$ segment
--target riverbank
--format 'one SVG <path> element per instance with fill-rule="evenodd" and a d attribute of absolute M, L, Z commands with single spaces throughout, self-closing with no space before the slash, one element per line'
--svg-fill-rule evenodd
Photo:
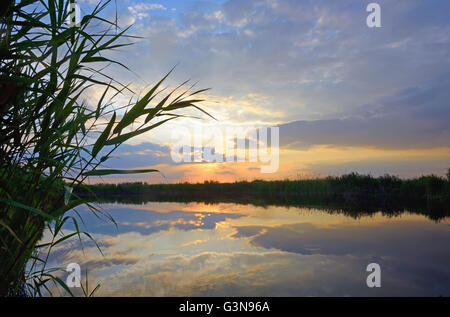
<path fill-rule="evenodd" d="M 337 177 L 330 177 L 318 179 L 267 181 L 258 180 L 229 183 L 221 183 L 209 181 L 204 183 L 148 184 L 139 182 L 133 183 L 105 184 L 88 185 L 82 190 L 78 191 L 79 195 L 101 202 L 140 203 L 153 201 L 166 202 L 184 202 L 229 203 L 249 204 L 261 206 L 275 205 L 276 206 L 317 207 L 342 211 L 353 216 L 381 211 L 390 214 L 395 214 L 407 209 L 424 214 L 434 219 L 439 219 L 450 215 L 450 182 L 446 179 L 431 175 L 412 179 L 402 179 L 388 175 L 376 178 L 369 175 L 361 175 L 353 173 Z"/>

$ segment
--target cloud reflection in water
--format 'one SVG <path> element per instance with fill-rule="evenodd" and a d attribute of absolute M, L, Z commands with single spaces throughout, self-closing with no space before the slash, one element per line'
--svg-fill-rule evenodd
<path fill-rule="evenodd" d="M 87 244 L 83 252 L 74 240 L 56 250 L 52 258 L 53 263 L 61 265 L 76 262 L 89 269 L 91 278 L 97 280 L 102 284 L 98 295 L 151 296 L 322 296 L 437 295 L 450 295 L 450 284 L 444 281 L 450 280 L 450 253 L 447 247 L 450 242 L 450 229 L 448 220 L 436 224 L 422 216 L 407 214 L 392 219 L 381 215 L 356 219 L 317 210 L 307 210 L 296 208 L 267 208 L 239 205 L 216 205 L 208 211 L 209 206 L 201 204 L 177 204 L 150 203 L 142 206 L 124 205 L 105 206 L 118 224 L 118 228 L 91 215 L 85 217 L 88 229 L 103 246 L 103 258 L 93 244 Z M 370 289 L 365 285 L 367 263 L 378 262 L 382 269 L 382 288 Z"/>

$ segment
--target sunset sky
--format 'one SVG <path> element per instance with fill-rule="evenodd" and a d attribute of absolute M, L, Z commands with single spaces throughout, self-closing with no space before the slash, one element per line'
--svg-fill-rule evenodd
<path fill-rule="evenodd" d="M 354 171 L 378 176 L 389 172 L 404 178 L 434 173 L 442 176 L 450 165 L 450 1 L 444 0 L 375 1 L 381 5 L 381 28 L 369 28 L 366 23 L 368 1 L 360 0 L 334 1 L 262 0 L 198 1 L 146 1 L 116 0 L 120 27 L 133 24 L 129 33 L 143 37 L 133 47 L 115 51 L 114 58 L 124 62 L 133 72 L 113 67 L 114 78 L 123 82 L 132 82 L 133 90 L 142 93 L 177 65 L 167 84 L 173 87 L 188 79 L 198 83 L 196 88 L 213 88 L 200 96 L 207 100 L 201 105 L 219 121 L 204 116 L 203 120 L 187 119 L 175 120 L 124 145 L 105 166 L 114 168 L 156 167 L 164 176 L 155 174 L 108 179 L 102 181 L 130 181 L 166 182 L 215 180 L 222 181 L 293 178 L 342 174 Z M 240 162 L 175 164 L 171 158 L 172 132 L 183 127 L 189 129 L 200 127 L 207 131 L 230 128 L 269 127 L 278 126 L 280 134 L 280 156 L 278 172 L 270 174 L 261 174 L 260 163 Z M 90 11 L 97 0 L 78 0 L 82 14 Z M 90 100 L 97 101 L 103 91 L 90 90 Z M 110 9 L 108 19 L 114 19 L 115 13 Z"/>

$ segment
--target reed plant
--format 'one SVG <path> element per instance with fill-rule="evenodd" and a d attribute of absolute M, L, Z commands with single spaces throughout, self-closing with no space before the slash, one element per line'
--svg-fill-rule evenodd
<path fill-rule="evenodd" d="M 107 72 L 108 66 L 115 65 L 126 68 L 122 63 L 106 57 L 111 50 L 126 49 L 139 38 L 129 35 L 129 28 L 121 29 L 115 21 L 110 21 L 102 15 L 111 2 L 99 2 L 92 11 L 84 15 L 77 26 L 68 25 L 70 0 L 3 0 L 0 15 L 1 42 L 0 47 L 0 289 L 0 296 L 38 296 L 48 294 L 51 282 L 71 293 L 63 281 L 57 277 L 53 268 L 47 268 L 48 255 L 55 246 L 72 237 L 92 236 L 80 229 L 81 216 L 68 216 L 67 212 L 84 204 L 100 218 L 102 211 L 75 193 L 87 177 L 114 174 L 155 172 L 155 169 L 131 170 L 114 170 L 103 168 L 114 151 L 123 143 L 182 115 L 177 110 L 192 107 L 204 112 L 197 104 L 202 101 L 191 97 L 205 90 L 193 91 L 182 85 L 171 91 L 165 91 L 161 86 L 171 72 L 154 85 L 141 97 L 136 96 L 124 104 L 117 104 L 117 98 L 125 94 L 134 94 L 129 85 L 120 83 Z M 101 97 L 93 104 L 82 98 L 91 87 L 103 88 Z M 70 222 L 77 229 L 69 234 L 64 234 L 62 227 Z M 51 233 L 51 240 L 39 245 L 45 228 Z"/>

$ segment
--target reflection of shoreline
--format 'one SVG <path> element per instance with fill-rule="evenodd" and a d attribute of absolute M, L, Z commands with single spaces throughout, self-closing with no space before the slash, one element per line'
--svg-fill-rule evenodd
<path fill-rule="evenodd" d="M 356 193 L 332 194 L 299 194 L 285 193 L 279 194 L 267 193 L 223 192 L 219 194 L 211 195 L 207 192 L 163 191 L 156 191 L 152 192 L 143 192 L 107 194 L 96 192 L 95 201 L 102 203 L 142 204 L 149 202 L 177 202 L 188 203 L 192 202 L 209 204 L 230 203 L 268 207 L 269 206 L 292 207 L 311 208 L 323 210 L 331 214 L 342 214 L 355 218 L 372 215 L 378 212 L 391 216 L 399 216 L 407 210 L 411 213 L 423 215 L 432 220 L 439 221 L 450 216 L 450 209 L 448 201 L 413 199 L 407 199 L 401 196 L 365 195 Z"/>

